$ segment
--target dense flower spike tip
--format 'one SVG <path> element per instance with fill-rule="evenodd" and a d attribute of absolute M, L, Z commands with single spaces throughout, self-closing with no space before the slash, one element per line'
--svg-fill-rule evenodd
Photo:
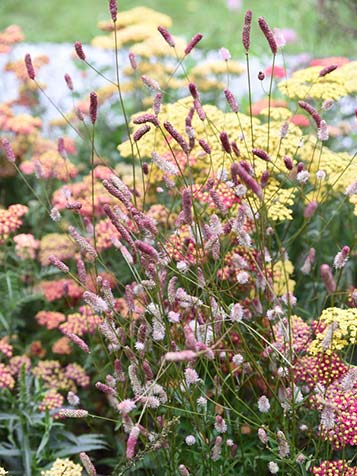
<path fill-rule="evenodd" d="M 134 124 L 143 124 L 147 122 L 153 123 L 152 124 L 156 127 L 160 126 L 159 125 L 159 122 L 156 115 L 155 114 L 145 113 L 139 116 L 135 117 L 135 118 L 133 121 Z"/>
<path fill-rule="evenodd" d="M 6 159 L 11 163 L 15 163 L 16 161 L 16 157 L 11 145 L 7 138 L 1 138 L 0 143 L 1 146 L 5 153 Z"/>
<path fill-rule="evenodd" d="M 131 429 L 127 443 L 126 454 L 127 459 L 132 459 L 135 455 L 135 450 L 136 446 L 140 433 L 140 429 L 138 425 L 136 425 Z"/>
<path fill-rule="evenodd" d="M 86 56 L 83 49 L 82 43 L 78 41 L 76 41 L 74 45 L 76 53 L 79 59 L 83 60 L 84 61 L 86 60 Z"/>
<path fill-rule="evenodd" d="M 189 155 L 189 147 L 187 143 L 183 137 L 174 127 L 169 121 L 165 121 L 163 125 L 164 125 L 164 127 L 171 136 L 180 146 L 185 154 Z"/>
<path fill-rule="evenodd" d="M 138 66 L 137 63 L 136 58 L 134 53 L 130 52 L 129 52 L 128 56 L 130 63 L 131 66 L 134 71 L 136 71 Z"/>
<path fill-rule="evenodd" d="M 81 452 L 79 456 L 80 456 L 80 459 L 84 468 L 88 474 L 88 476 L 96 476 L 97 474 L 96 470 L 88 455 L 84 452 Z"/>
<path fill-rule="evenodd" d="M 109 0 L 109 11 L 113 22 L 116 22 L 117 20 L 118 7 L 117 6 L 117 0 Z"/>
<path fill-rule="evenodd" d="M 344 246 L 339 253 L 338 252 L 334 259 L 334 267 L 337 269 L 342 269 L 346 264 L 348 260 L 350 251 L 350 247 L 348 246 Z"/>
<path fill-rule="evenodd" d="M 311 115 L 311 116 L 315 122 L 318 128 L 320 128 L 321 123 L 322 119 L 320 115 L 315 108 L 308 103 L 302 100 L 298 101 L 299 106 Z"/>
<path fill-rule="evenodd" d="M 174 39 L 170 33 L 166 28 L 162 26 L 158 26 L 158 30 L 164 39 L 168 44 L 171 47 L 175 47 L 175 43 Z"/>
<path fill-rule="evenodd" d="M 203 37 L 204 36 L 200 33 L 199 33 L 195 35 L 194 36 L 187 45 L 185 49 L 185 55 L 188 55 L 193 49 L 201 40 Z"/>
<path fill-rule="evenodd" d="M 207 142 L 203 139 L 199 139 L 199 144 L 202 148 L 207 154 L 211 154 L 212 151 L 211 148 Z"/>
<path fill-rule="evenodd" d="M 229 154 L 231 154 L 232 151 L 231 146 L 229 140 L 228 134 L 224 131 L 223 130 L 220 134 L 220 141 L 224 150 Z"/>
<path fill-rule="evenodd" d="M 250 37 L 252 18 L 252 11 L 248 10 L 245 14 L 243 27 L 242 36 L 242 43 L 244 48 L 247 53 L 250 47 Z"/>
<path fill-rule="evenodd" d="M 73 409 L 63 408 L 65 409 L 60 409 L 57 413 L 57 415 L 61 418 L 86 418 L 88 415 L 88 411 L 83 409 Z"/>
<path fill-rule="evenodd" d="M 135 242 L 135 246 L 138 251 L 142 254 L 147 257 L 149 257 L 155 262 L 159 261 L 159 255 L 157 251 L 149 244 L 140 240 L 136 240 Z"/>
<path fill-rule="evenodd" d="M 199 93 L 196 85 L 195 84 L 195 83 L 190 82 L 188 86 L 191 96 L 192 94 L 193 99 L 199 99 Z"/>
<path fill-rule="evenodd" d="M 48 259 L 49 263 L 64 273 L 69 273 L 69 267 L 64 263 L 57 257 L 53 255 L 50 255 Z"/>
<path fill-rule="evenodd" d="M 147 124 L 144 125 L 138 129 L 137 129 L 133 135 L 133 139 L 136 143 L 137 142 L 151 129 L 149 125 Z"/>
<path fill-rule="evenodd" d="M 317 135 L 318 139 L 322 141 L 327 141 L 329 138 L 329 132 L 328 127 L 325 120 L 321 120 L 320 125 L 319 129 L 318 127 Z"/>
<path fill-rule="evenodd" d="M 196 356 L 196 352 L 195 352 L 191 350 L 185 350 L 183 351 L 171 352 L 167 352 L 163 358 L 167 361 L 180 362 L 187 361 L 191 361 L 195 360 Z"/>
<path fill-rule="evenodd" d="M 91 92 L 90 95 L 90 102 L 89 113 L 92 124 L 96 124 L 95 123 L 97 119 L 98 99 L 96 92 Z"/>
<path fill-rule="evenodd" d="M 153 91 L 160 91 L 161 89 L 159 83 L 155 80 L 144 75 L 140 77 L 141 78 L 146 87 Z"/>
<path fill-rule="evenodd" d="M 65 81 L 67 86 L 70 91 L 73 91 L 74 89 L 73 81 L 71 77 L 67 72 L 64 76 Z"/>
<path fill-rule="evenodd" d="M 324 67 L 319 73 L 319 77 L 323 77 L 332 72 L 338 68 L 338 65 L 336 64 L 331 64 L 331 65 Z"/>
<path fill-rule="evenodd" d="M 323 282 L 327 292 L 330 294 L 334 293 L 336 290 L 336 283 L 333 277 L 330 266 L 327 264 L 322 264 L 320 267 L 320 272 L 321 278 Z"/>
<path fill-rule="evenodd" d="M 233 182 L 237 185 L 239 185 L 237 178 L 239 176 L 243 183 L 249 188 L 262 200 L 263 198 L 263 192 L 260 186 L 256 181 L 245 169 L 241 164 L 233 163 L 231 167 L 231 171 Z"/>
<path fill-rule="evenodd" d="M 160 113 L 162 101 L 162 94 L 163 93 L 159 92 L 155 95 L 153 102 L 153 110 L 156 116 Z"/>
<path fill-rule="evenodd" d="M 192 212 L 192 197 L 191 190 L 187 188 L 183 190 L 182 195 L 182 209 L 184 221 L 185 224 L 191 224 L 193 219 Z"/>
<path fill-rule="evenodd" d="M 239 109 L 238 104 L 233 94 L 229 89 L 225 89 L 224 92 L 227 102 L 229 105 L 232 111 L 232 112 L 237 113 Z"/>
<path fill-rule="evenodd" d="M 256 149 L 252 149 L 252 153 L 257 157 L 267 162 L 269 162 L 271 160 L 269 156 L 264 150 L 255 148 Z"/>
<path fill-rule="evenodd" d="M 263 16 L 258 18 L 258 23 L 260 28 L 267 40 L 273 55 L 276 55 L 278 50 L 277 44 L 273 33 Z"/>
<path fill-rule="evenodd" d="M 31 55 L 27 53 L 25 56 L 25 64 L 28 76 L 31 80 L 34 80 L 35 78 L 35 71 L 32 62 Z"/>

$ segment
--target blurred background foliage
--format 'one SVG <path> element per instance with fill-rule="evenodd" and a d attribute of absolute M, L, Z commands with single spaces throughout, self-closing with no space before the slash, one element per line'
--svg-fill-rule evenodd
<path fill-rule="evenodd" d="M 230 49 L 233 54 L 242 53 L 240 35 L 244 11 L 249 8 L 253 10 L 256 17 L 263 15 L 272 27 L 295 29 L 298 35 L 298 41 L 286 47 L 288 53 L 310 52 L 315 56 L 342 55 L 352 57 L 357 54 L 357 42 L 353 40 L 356 34 L 355 20 L 356 0 L 212 0 L 121 0 L 119 6 L 122 11 L 141 5 L 153 8 L 171 16 L 175 22 L 171 32 L 189 37 L 199 31 L 205 34 L 204 48 L 212 49 L 224 46 Z M 19 0 L 0 0 L 0 30 L 12 23 L 20 25 L 25 33 L 28 42 L 72 42 L 78 39 L 87 44 L 98 32 L 96 25 L 97 21 L 108 19 L 107 8 L 107 0 L 48 0 L 23 1 Z M 259 55 L 264 51 L 265 45 L 264 39 L 256 30 L 256 37 L 252 43 L 252 53 Z"/>

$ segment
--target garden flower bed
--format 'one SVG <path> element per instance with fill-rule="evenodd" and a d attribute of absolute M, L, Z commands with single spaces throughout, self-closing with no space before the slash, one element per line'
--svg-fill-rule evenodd
<path fill-rule="evenodd" d="M 357 435 L 357 364 L 355 351 L 357 335 L 356 237 L 357 194 L 356 121 L 357 61 L 347 58 L 319 58 L 298 67 L 284 60 L 284 36 L 256 12 L 246 11 L 241 39 L 246 56 L 237 61 L 225 47 L 208 57 L 197 51 L 205 39 L 199 32 L 189 41 L 172 36 L 170 17 L 143 7 L 120 13 L 115 0 L 109 0 L 109 21 L 100 24 L 104 34 L 93 39 L 93 46 L 106 49 L 115 68 L 102 67 L 93 59 L 94 51 L 78 41 L 72 47 L 73 62 L 60 73 L 68 98 L 51 94 L 58 77 L 48 89 L 40 72 L 51 59 L 26 52 L 24 59 L 7 61 L 3 68 L 18 78 L 17 95 L 0 103 L 0 172 L 2 187 L 0 215 L 0 466 L 0 475 L 130 475 L 355 475 Z M 270 64 L 251 59 L 252 28 L 265 37 Z M 13 25 L 0 34 L 0 51 L 8 52 L 24 39 L 21 30 Z M 89 76 L 79 88 L 77 78 Z"/>

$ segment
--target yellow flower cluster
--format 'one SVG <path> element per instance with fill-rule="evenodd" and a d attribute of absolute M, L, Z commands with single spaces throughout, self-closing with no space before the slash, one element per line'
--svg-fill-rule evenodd
<path fill-rule="evenodd" d="M 66 260 L 74 257 L 76 253 L 76 247 L 72 240 L 68 236 L 67 234 L 52 233 L 44 235 L 41 239 L 40 244 L 39 260 L 43 266 L 49 266 L 49 256 L 55 255 L 61 260 Z"/>
<path fill-rule="evenodd" d="M 274 179 L 269 181 L 268 186 L 264 190 L 264 202 L 266 206 L 267 210 L 267 217 L 274 221 L 278 221 L 293 220 L 291 207 L 294 203 L 295 193 L 295 188 L 286 189 L 282 188 L 278 181 Z"/>
<path fill-rule="evenodd" d="M 173 37 L 175 41 L 175 50 L 167 44 L 156 29 L 152 36 L 149 37 L 140 43 L 135 44 L 131 49 L 131 52 L 138 56 L 142 58 L 146 58 L 149 60 L 153 57 L 168 57 L 177 55 L 179 57 L 183 57 L 186 44 L 185 39 L 174 36 Z"/>
<path fill-rule="evenodd" d="M 353 345 L 357 343 L 357 308 L 342 309 L 334 307 L 324 309 L 318 321 L 323 330 L 316 333 L 316 338 L 311 344 L 309 350 L 310 354 L 315 355 L 321 352 L 324 352 L 330 355 L 334 352 L 340 351 L 349 345 Z"/>
<path fill-rule="evenodd" d="M 0 467 L 0 476 L 4 476 L 9 473 L 2 467 Z"/>
<path fill-rule="evenodd" d="M 41 471 L 41 476 L 82 476 L 82 467 L 78 464 L 73 463 L 70 459 L 66 458 L 65 459 L 57 458 L 53 464 L 51 469 L 46 471 Z"/>
<path fill-rule="evenodd" d="M 228 76 L 239 76 L 244 72 L 245 68 L 238 61 L 229 61 L 217 60 L 215 61 L 203 62 L 193 67 L 190 72 L 190 78 L 197 86 L 200 91 L 205 92 L 213 89 L 218 90 L 222 90 L 226 85 L 224 79 Z"/>
<path fill-rule="evenodd" d="M 167 28 L 171 26 L 172 22 L 171 18 L 164 14 L 155 11 L 146 7 L 137 7 L 130 10 L 121 12 L 118 14 L 117 21 L 117 35 L 118 47 L 132 43 L 141 42 L 151 37 L 156 35 L 160 36 L 157 30 L 157 26 L 161 25 Z M 109 35 L 103 36 L 103 35 L 95 37 L 92 41 L 92 45 L 101 48 L 113 49 L 115 46 L 114 37 L 114 33 L 110 33 Z M 103 22 L 98 25 L 103 30 L 107 31 L 113 30 L 113 25 Z"/>
<path fill-rule="evenodd" d="M 274 264 L 273 271 L 273 291 L 276 296 L 281 296 L 288 292 L 293 293 L 295 286 L 295 281 L 290 278 L 294 271 L 294 267 L 292 263 L 288 260 L 279 260 Z"/>
<path fill-rule="evenodd" d="M 298 99 L 310 98 L 323 100 L 330 99 L 338 99 L 352 93 L 356 92 L 357 88 L 357 61 L 353 61 L 339 67 L 335 70 L 325 76 L 322 77 L 318 76 L 323 67 L 319 66 L 315 66 L 294 72 L 292 77 L 287 80 L 280 83 L 279 88 L 283 94 L 291 98 L 300 98 Z"/>
<path fill-rule="evenodd" d="M 319 144 L 316 137 L 310 136 L 305 139 L 304 145 L 298 150 L 298 157 L 307 164 L 311 174 L 315 174 L 319 169 L 326 173 L 325 179 L 321 180 L 313 178 L 313 182 L 318 192 L 312 192 L 310 198 L 319 202 L 326 201 L 332 192 L 343 193 L 349 185 L 356 181 L 357 173 L 357 158 L 345 152 L 335 152 L 326 147 L 321 147 L 321 143 Z M 349 201 L 355 204 L 356 197 L 352 196 Z M 354 212 L 357 216 L 357 207 Z"/>

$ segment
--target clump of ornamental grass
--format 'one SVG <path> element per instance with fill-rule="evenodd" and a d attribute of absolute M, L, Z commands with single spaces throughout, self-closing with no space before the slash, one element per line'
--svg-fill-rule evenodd
<path fill-rule="evenodd" d="M 171 103 L 165 81 L 149 73 L 141 78 L 150 93 L 150 108 L 128 117 L 118 64 L 111 82 L 118 94 L 127 139 L 119 144 L 120 163 L 103 166 L 96 144 L 102 103 L 96 92 L 91 92 L 82 117 L 92 153 L 79 180 L 70 182 L 81 168 L 71 170 L 62 142 L 57 151 L 67 169 L 59 167 L 55 176 L 46 170 L 47 160 L 36 162 L 38 182 L 46 183 L 63 182 L 44 205 L 58 236 L 44 235 L 30 257 L 57 277 L 48 281 L 40 280 L 47 305 L 35 315 L 38 325 L 65 338 L 55 349 L 75 349 L 93 370 L 91 384 L 76 363 L 64 367 L 54 360 L 41 360 L 31 371 L 48 389 L 41 406 L 65 423 L 74 420 L 112 424 L 111 434 L 120 444 L 109 443 L 114 475 L 142 469 L 169 475 L 291 474 L 328 474 L 346 468 L 347 474 L 355 474 L 349 460 L 357 443 L 355 431 L 357 374 L 352 364 L 356 338 L 356 305 L 351 293 L 355 255 L 354 244 L 357 162 L 349 152 L 336 152 L 330 147 L 326 100 L 351 94 L 357 66 L 308 69 L 292 77 L 294 81 L 309 79 L 310 86 L 292 95 L 290 78 L 279 84 L 280 91 L 287 94 L 286 102 L 276 108 L 274 70 L 282 45 L 264 18 L 258 18 L 258 27 L 265 37 L 272 62 L 265 106 L 254 116 L 251 82 L 267 80 L 250 76 L 251 31 L 254 26 L 252 11 L 245 14 L 242 35 L 249 89 L 246 109 L 241 108 L 242 98 L 226 83 L 218 104 L 205 104 L 200 82 L 185 74 L 186 95 Z M 130 17 L 118 13 L 115 0 L 109 2 L 111 22 L 104 27 L 109 30 L 116 59 L 121 42 L 140 30 L 120 27 L 130 24 Z M 198 33 L 178 51 L 175 71 L 186 63 L 203 37 Z M 78 408 L 77 386 L 88 388 L 87 406 L 93 393 L 100 401 L 97 411 L 89 412 L 84 403 Z M 0 385 L 11 390 L 15 384 L 8 362 L 1 370 Z M 158 31 L 164 45 L 175 49 L 176 41 L 161 20 Z M 96 460 L 81 452 L 81 461 L 88 474 L 96 474 Z M 27 54 L 25 63 L 30 80 L 38 85 L 36 68 Z M 78 41 L 74 46 L 78 57 L 90 65 L 85 49 Z M 298 125 L 295 119 L 299 111 L 311 124 L 310 129 Z M 0 344 L 7 359 L 11 358 L 10 337 Z M 15 162 L 10 143 L 2 142 L 8 161 Z M 67 406 L 52 392 L 70 391 Z M 352 229 L 339 229 L 340 219 L 349 220 Z M 229 72 L 230 54 L 225 50 L 221 52 Z M 64 461 L 58 461 L 45 474 L 54 474 L 53 470 Z"/>

